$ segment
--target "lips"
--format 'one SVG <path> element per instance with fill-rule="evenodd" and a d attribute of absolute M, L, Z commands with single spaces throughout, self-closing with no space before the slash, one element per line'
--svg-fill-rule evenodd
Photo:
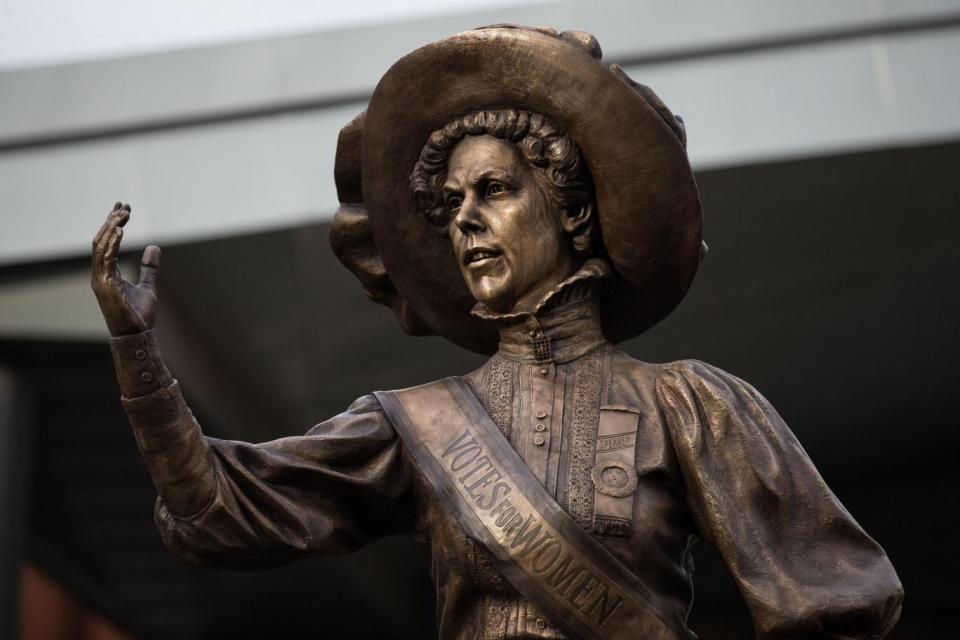
<path fill-rule="evenodd" d="M 465 252 L 463 259 L 464 264 L 468 266 L 480 265 L 485 264 L 499 257 L 501 253 L 494 249 L 486 247 L 472 247 Z"/>

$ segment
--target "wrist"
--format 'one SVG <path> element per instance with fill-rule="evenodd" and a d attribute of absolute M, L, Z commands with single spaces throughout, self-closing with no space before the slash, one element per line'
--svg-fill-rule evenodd
<path fill-rule="evenodd" d="M 172 376 L 164 364 L 153 329 L 149 329 L 144 331 L 111 337 L 110 344 L 118 381 L 123 398 L 136 398 L 146 396 L 170 385 L 173 381 Z"/>

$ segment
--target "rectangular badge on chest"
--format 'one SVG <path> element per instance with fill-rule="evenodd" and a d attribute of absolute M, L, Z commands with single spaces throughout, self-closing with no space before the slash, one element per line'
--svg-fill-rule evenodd
<path fill-rule="evenodd" d="M 635 468 L 635 450 L 640 416 L 638 410 L 618 405 L 601 406 L 594 467 L 590 475 L 594 486 L 594 519 L 593 530 L 595 534 L 622 537 L 632 536 L 633 495 L 637 485 L 637 474 Z"/>

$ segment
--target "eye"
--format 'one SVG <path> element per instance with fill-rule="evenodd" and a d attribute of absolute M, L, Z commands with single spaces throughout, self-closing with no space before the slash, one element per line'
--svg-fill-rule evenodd
<path fill-rule="evenodd" d="M 504 184 L 500 182 L 491 181 L 487 186 L 486 191 L 486 198 L 509 191 L 508 187 Z"/>
<path fill-rule="evenodd" d="M 446 201 L 448 211 L 455 211 L 459 209 L 462 204 L 462 198 L 458 196 L 450 196 Z"/>

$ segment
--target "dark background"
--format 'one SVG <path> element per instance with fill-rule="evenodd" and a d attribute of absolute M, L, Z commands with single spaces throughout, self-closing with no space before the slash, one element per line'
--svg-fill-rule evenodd
<path fill-rule="evenodd" d="M 960 253 L 956 248 L 960 209 L 957 185 L 960 144 L 944 144 L 697 172 L 706 214 L 704 234 L 711 250 L 685 302 L 664 322 L 621 348 L 643 361 L 701 358 L 751 382 L 779 409 L 842 502 L 887 551 L 907 590 L 903 616 L 893 638 L 943 638 L 954 634 L 953 609 L 960 593 L 955 556 L 960 524 L 956 511 L 960 458 L 957 324 L 960 317 Z M 406 539 L 388 539 L 345 558 L 304 561 L 270 572 L 216 572 L 180 566 L 163 548 L 151 521 L 154 493 L 123 414 L 106 344 L 0 342 L 0 358 L 9 376 L 0 393 L 15 401 L 7 439 L 17 452 L 5 469 L 19 486 L 3 537 L 17 556 L 130 634 L 143 638 L 435 638 L 433 593 L 423 552 Z M 404 337 L 387 309 L 370 304 L 350 274 L 337 263 L 326 242 L 326 224 L 163 248 L 160 333 L 164 354 L 209 435 L 257 441 L 301 433 L 373 389 L 404 387 L 472 369 L 483 360 L 437 338 Z M 697 549 L 697 593 L 691 625 L 704 639 L 751 638 L 752 624 L 717 555 L 703 543 Z M 0 278 L 85 267 L 78 261 L 0 269 Z"/>

